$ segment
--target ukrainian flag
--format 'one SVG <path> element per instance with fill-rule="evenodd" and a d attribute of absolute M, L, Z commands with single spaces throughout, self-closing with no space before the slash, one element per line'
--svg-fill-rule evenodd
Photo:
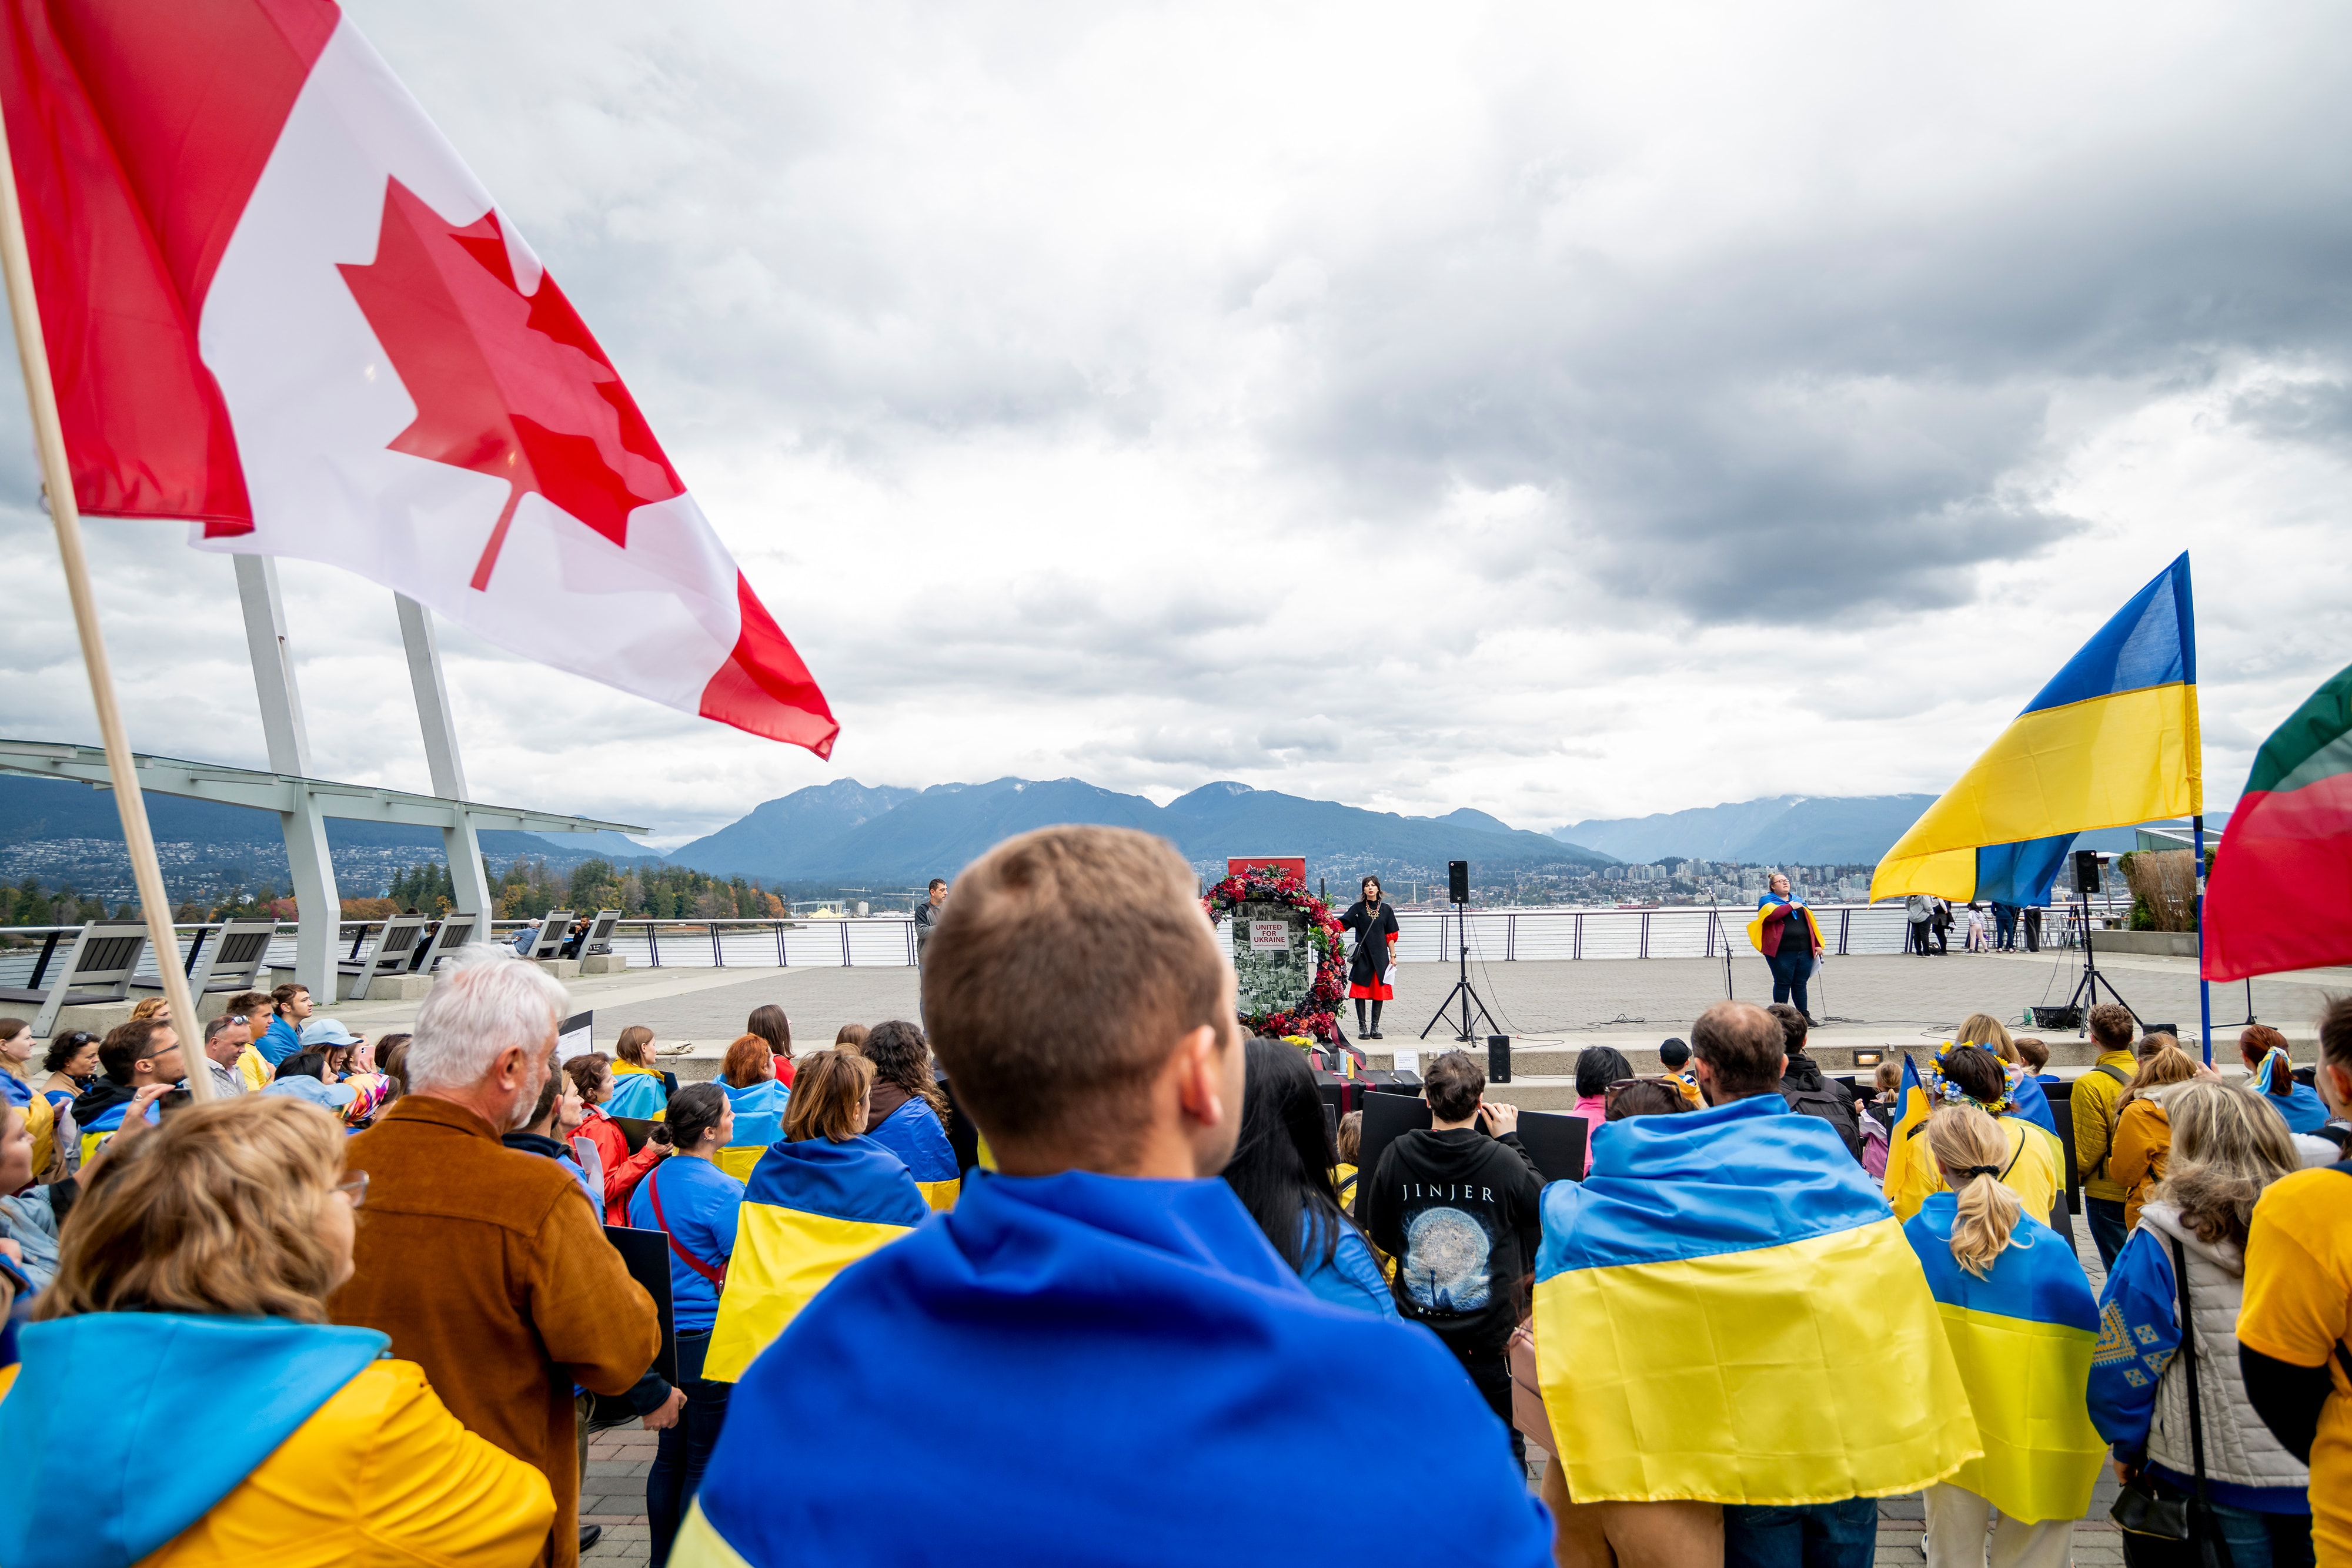
<path fill-rule="evenodd" d="M 716 1082 L 732 1104 L 736 1115 L 731 1141 L 715 1153 L 714 1163 L 729 1175 L 747 1183 L 769 1145 L 783 1141 L 783 1119 L 789 1097 L 789 1088 L 773 1080 L 765 1080 L 742 1089 L 720 1080 Z"/>
<path fill-rule="evenodd" d="M 1957 1200 L 1948 1191 L 1932 1197 L 1904 1229 L 1923 1268 L 1969 1402 L 1984 1453 L 1964 1464 L 1949 1481 L 1988 1499 L 2004 1516 L 2025 1523 L 2079 1519 L 2085 1513 L 2107 1452 L 2089 1417 L 2085 1395 L 2098 1330 L 2098 1307 L 2081 1266 L 2065 1239 L 2029 1215 L 2022 1216 L 1987 1278 L 1979 1279 L 1958 1267 L 1948 1247 Z"/>
<path fill-rule="evenodd" d="M 1745 930 L 1752 946 L 1760 954 L 1764 951 L 1762 939 L 1768 915 L 1773 909 L 1787 906 L 1790 911 L 1788 918 L 1791 920 L 1801 911 L 1805 925 L 1811 931 L 1812 945 L 1826 947 L 1816 917 L 1804 901 L 1792 895 L 1785 899 L 1768 892 L 1760 901 L 1755 915 Z"/>
<path fill-rule="evenodd" d="M 1583 1183 L 1557 1182 L 1544 1189 L 1535 1312 L 1539 1375 L 1570 1494 L 1578 1501 L 1688 1500 L 1785 1506 L 1904 1493 L 1948 1478 L 1981 1451 L 1959 1375 L 1917 1262 L 1885 1203 L 1832 1128 L 1768 1093 L 1676 1116 L 1631 1118 L 1610 1125 Z M 1853 1375 L 1860 1354 L 1875 1369 L 1868 1379 Z M 1674 1349 L 1660 1339 L 1660 1324 L 1674 1324 Z"/>
<path fill-rule="evenodd" d="M 929 1210 L 905 1164 L 892 1152 L 862 1135 L 836 1145 L 823 1136 L 770 1145 L 746 1185 L 736 1239 L 708 1350 L 704 1376 L 731 1383 L 842 1269 L 906 1234 L 928 1218 Z"/>
<path fill-rule="evenodd" d="M 611 1065 L 616 1082 L 610 1099 L 601 1107 L 608 1116 L 659 1121 L 666 1116 L 667 1091 L 659 1072 L 616 1059 Z"/>
<path fill-rule="evenodd" d="M 1908 1140 L 1922 1130 L 1934 1107 L 1909 1053 L 1906 1051 L 1897 1101 L 1898 1114 L 1889 1132 L 1889 1155 L 1886 1171 L 1882 1179 L 1882 1194 L 1891 1204 L 1903 1178 L 1902 1168 Z"/>
<path fill-rule="evenodd" d="M 1871 900 L 1917 894 L 2023 904 L 2042 901 L 2074 833 L 2202 812 L 2201 758 L 2189 556 L 2185 552 L 2120 610 L 2070 661 L 1993 744 L 1897 841 L 1875 868 Z"/>
<path fill-rule="evenodd" d="M 931 1210 L 942 1212 L 953 1209 L 961 1189 L 961 1174 L 953 1151 L 938 1117 L 925 1101 L 909 1098 L 877 1125 L 869 1128 L 866 1135 L 898 1155 L 908 1167 Z"/>

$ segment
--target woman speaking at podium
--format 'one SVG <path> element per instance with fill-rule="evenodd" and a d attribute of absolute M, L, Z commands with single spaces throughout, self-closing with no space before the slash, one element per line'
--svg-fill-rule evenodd
<path fill-rule="evenodd" d="M 1394 909 L 1384 903 L 1382 887 L 1376 876 L 1363 877 L 1360 886 L 1362 896 L 1347 912 L 1341 922 L 1342 928 L 1356 933 L 1357 943 L 1350 964 L 1349 997 L 1355 1001 L 1360 1039 L 1381 1040 L 1380 1017 L 1382 1004 L 1392 998 L 1393 951 L 1400 931 Z M 1370 1025 L 1365 1024 L 1366 1001 L 1370 1005 Z"/>
<path fill-rule="evenodd" d="M 1773 1001 L 1790 1002 L 1816 1028 L 1808 1005 L 1807 987 L 1816 958 L 1825 951 L 1816 919 L 1802 899 L 1794 895 L 1788 876 L 1777 872 L 1770 876 L 1767 892 L 1760 897 L 1758 912 L 1747 929 L 1751 943 L 1766 957 L 1773 977 Z"/>

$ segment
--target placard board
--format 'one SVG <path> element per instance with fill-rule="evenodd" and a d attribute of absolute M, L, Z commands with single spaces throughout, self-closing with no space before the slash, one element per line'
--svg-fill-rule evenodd
<path fill-rule="evenodd" d="M 1538 1168 L 1546 1183 L 1561 1180 L 1581 1180 L 1584 1172 L 1587 1139 L 1591 1127 L 1585 1117 L 1571 1113 L 1521 1111 L 1517 1130 L 1520 1144 Z"/>
<path fill-rule="evenodd" d="M 593 1009 L 566 1018 L 560 1027 L 557 1043 L 557 1055 L 559 1062 L 566 1061 L 593 1051 Z"/>
<path fill-rule="evenodd" d="M 1244 903 L 1237 905 L 1229 923 L 1240 1013 L 1251 1017 L 1297 1010 L 1311 995 L 1314 977 L 1314 952 L 1308 939 L 1305 912 L 1271 903 Z"/>
<path fill-rule="evenodd" d="M 604 1234 L 619 1251 L 632 1278 L 651 1295 L 657 1309 L 661 1342 L 652 1369 L 674 1387 L 678 1385 L 676 1332 L 667 1233 L 659 1230 L 604 1226 Z"/>

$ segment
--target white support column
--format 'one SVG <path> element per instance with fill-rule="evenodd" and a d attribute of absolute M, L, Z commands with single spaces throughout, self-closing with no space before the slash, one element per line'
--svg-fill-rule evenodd
<path fill-rule="evenodd" d="M 272 559 L 242 554 L 233 557 L 271 771 L 294 778 L 311 777 L 306 730 Z M 297 979 L 324 1007 L 334 999 L 340 930 L 340 903 L 322 817 L 305 790 L 293 812 L 279 812 L 298 910 Z"/>
<path fill-rule="evenodd" d="M 461 803 L 468 799 L 454 722 L 438 657 L 436 636 L 428 610 L 404 595 L 394 594 L 435 795 Z M 469 814 L 460 810 L 457 825 L 442 830 L 457 908 L 488 918 L 495 912 L 476 831 Z M 488 939 L 487 923 L 478 928 L 478 936 Z"/>

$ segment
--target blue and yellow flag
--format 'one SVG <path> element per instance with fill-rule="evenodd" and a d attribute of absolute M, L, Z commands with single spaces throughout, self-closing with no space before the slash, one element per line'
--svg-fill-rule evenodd
<path fill-rule="evenodd" d="M 896 1154 L 905 1162 L 932 1211 L 946 1211 L 953 1208 L 961 1188 L 961 1174 L 950 1143 L 931 1107 L 921 1099 L 908 1099 L 866 1133 L 866 1136 Z"/>
<path fill-rule="evenodd" d="M 1042 1177 L 975 1176 L 957 1207 L 843 1275 L 737 1383 L 700 1487 L 667 1558 L 672 1568 L 800 1568 L 811 1564 L 1120 1564 L 1122 1568 L 1209 1568 L 1215 1563 L 1344 1564 L 1349 1568 L 1549 1568 L 1553 1531 L 1511 1458 L 1507 1434 L 1439 1339 L 1422 1328 L 1321 1301 L 1307 1291 L 1223 1181 L 1142 1179 L 1075 1171 Z M 1315 1507 L 1310 1480 L 1358 1451 L 1400 1456 L 1409 1479 L 1384 1489 L 1378 1506 Z M 915 1455 L 934 1455 L 919 1485 L 877 1486 Z"/>
<path fill-rule="evenodd" d="M 746 1187 L 732 1255 L 708 1349 L 704 1377 L 731 1383 L 842 1269 L 905 1235 L 930 1212 L 905 1164 L 892 1152 L 862 1136 L 836 1144 L 822 1137 L 771 1145 L 755 1167 Z"/>
<path fill-rule="evenodd" d="M 1627 1118 L 1597 1141 L 1588 1178 L 1545 1188 L 1534 1307 L 1539 1375 L 1570 1493 L 1578 1501 L 1696 1500 L 1740 1504 L 1791 1505 L 1904 1493 L 1948 1478 L 1981 1451 L 1955 1364 L 1919 1267 L 1885 1203 L 1829 1124 L 1790 1113 L 1776 1093 L 1674 1116 Z M 1872 1376 L 1853 1375 L 1857 1347 L 1868 1347 Z M 1672 1353 L 1662 1354 L 1661 1325 L 1672 1325 Z"/>
<path fill-rule="evenodd" d="M 1969 1402 L 1984 1452 L 1950 1478 L 1951 1483 L 1983 1496 L 2004 1516 L 2025 1524 L 2084 1517 L 2107 1452 L 2089 1416 L 2085 1395 L 2099 1329 L 2097 1302 L 2068 1241 L 2028 1214 L 2022 1217 L 1985 1279 L 1960 1269 L 1949 1248 L 1957 1199 L 1948 1191 L 1930 1197 L 1904 1230 L 1923 1268 Z"/>
<path fill-rule="evenodd" d="M 744 1088 L 736 1086 L 722 1080 L 716 1081 L 734 1108 L 735 1121 L 731 1140 L 714 1154 L 714 1163 L 729 1175 L 746 1183 L 769 1145 L 783 1141 L 783 1118 L 789 1097 L 789 1088 L 773 1080 L 764 1080 Z"/>
<path fill-rule="evenodd" d="M 1882 1194 L 1891 1203 L 1904 1177 L 1902 1169 L 1908 1141 L 1922 1129 L 1935 1108 L 1909 1052 L 1906 1052 L 1898 1093 L 1896 1120 L 1890 1125 L 1888 1163 L 1882 1181 Z"/>
<path fill-rule="evenodd" d="M 2189 556 L 2185 552 L 2128 602 L 2082 648 L 1980 757 L 1904 834 L 1876 866 L 1870 894 L 1873 901 L 1914 894 L 2026 904 L 2042 902 L 2074 833 L 2202 812 L 2201 758 Z"/>
<path fill-rule="evenodd" d="M 611 1096 L 601 1107 L 608 1116 L 658 1121 L 665 1118 L 668 1089 L 658 1071 L 617 1060 L 611 1064 L 615 1082 Z"/>
<path fill-rule="evenodd" d="M 1752 946 L 1759 954 L 1764 951 L 1763 939 L 1768 915 L 1774 909 L 1785 905 L 1790 909 L 1788 919 L 1794 920 L 1801 911 L 1805 928 L 1811 932 L 1811 946 L 1826 947 L 1816 917 L 1801 898 L 1791 895 L 1785 897 L 1767 892 L 1759 901 L 1758 908 L 1747 927 L 1746 934 Z"/>

